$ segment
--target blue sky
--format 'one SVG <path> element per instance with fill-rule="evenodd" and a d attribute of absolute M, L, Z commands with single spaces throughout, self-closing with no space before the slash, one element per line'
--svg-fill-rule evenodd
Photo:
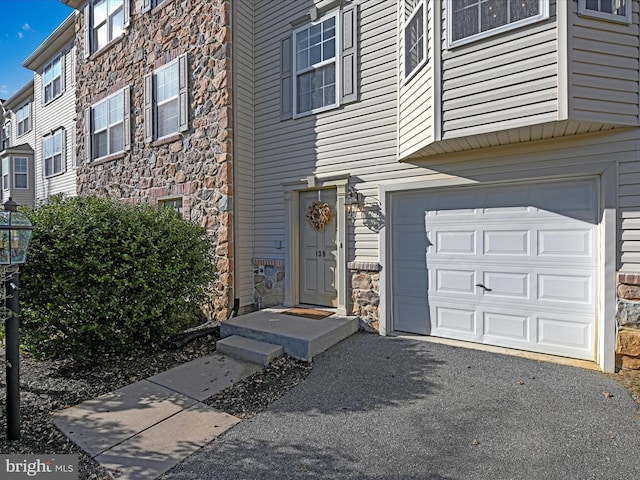
<path fill-rule="evenodd" d="M 73 9 L 65 5 L 59 0 L 0 0 L 0 9 L 2 21 L 2 28 L 0 32 L 0 98 L 7 99 L 33 78 L 33 72 L 23 67 L 22 64 L 37 47 L 72 13 Z"/>

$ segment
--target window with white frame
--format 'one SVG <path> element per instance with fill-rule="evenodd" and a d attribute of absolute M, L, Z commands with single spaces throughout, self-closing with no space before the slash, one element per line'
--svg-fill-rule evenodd
<path fill-rule="evenodd" d="M 145 141 L 167 138 L 184 131 L 188 130 L 188 98 L 187 75 L 187 55 L 182 55 L 170 63 L 145 76 L 144 105 Z"/>
<path fill-rule="evenodd" d="M 93 5 L 92 27 L 94 52 L 104 47 L 114 39 L 122 35 L 124 28 L 124 0 L 94 0 Z"/>
<path fill-rule="evenodd" d="M 64 129 L 60 129 L 50 135 L 44 137 L 42 144 L 43 151 L 44 177 L 50 177 L 64 172 L 65 168 L 64 155 Z"/>
<path fill-rule="evenodd" d="M 44 93 L 43 100 L 45 104 L 51 101 L 61 95 L 63 90 L 62 65 L 63 57 L 60 56 L 47 65 L 44 69 L 42 74 L 43 90 Z"/>
<path fill-rule="evenodd" d="M 427 57 L 427 37 L 426 8 L 424 0 L 403 0 L 402 4 L 404 53 L 403 62 L 403 77 L 406 82 L 425 62 Z"/>
<path fill-rule="evenodd" d="M 10 147 L 11 141 L 10 143 L 11 135 L 11 123 L 7 121 L 3 126 L 0 132 L 0 151 L 5 150 Z"/>
<path fill-rule="evenodd" d="M 179 110 L 178 99 L 179 93 L 178 66 L 178 62 L 174 62 L 158 70 L 154 75 L 154 97 L 156 101 L 155 108 L 155 124 L 158 139 L 164 137 L 177 133 L 179 128 Z"/>
<path fill-rule="evenodd" d="M 447 45 L 451 47 L 499 33 L 531 23 L 548 17 L 548 0 L 447 0 L 447 12 L 448 24 Z"/>
<path fill-rule="evenodd" d="M 28 189 L 28 159 L 25 157 L 13 157 L 13 187 L 17 189 Z"/>
<path fill-rule="evenodd" d="M 84 35 L 84 56 L 87 57 L 107 46 L 108 44 L 124 34 L 125 28 L 129 25 L 130 15 L 130 4 L 131 0 L 88 0 L 84 8 L 83 37 Z"/>
<path fill-rule="evenodd" d="M 9 159 L 10 158 L 6 157 L 2 159 L 2 186 L 3 190 L 8 190 L 10 189 L 9 180 Z"/>
<path fill-rule="evenodd" d="M 580 15 L 589 16 L 597 18 L 625 23 L 631 23 L 631 0 L 579 0 L 578 7 L 578 11 Z"/>
<path fill-rule="evenodd" d="M 294 70 L 295 74 L 294 89 L 294 111 L 296 115 L 313 112 L 338 106 L 339 85 L 336 81 L 339 77 L 338 46 L 339 31 L 338 24 L 338 13 L 334 12 L 328 16 L 304 26 L 294 31 Z"/>
<path fill-rule="evenodd" d="M 124 122 L 125 114 L 125 99 L 124 90 L 120 90 L 92 107 L 92 137 L 91 142 L 93 149 L 92 159 L 96 160 L 106 156 L 124 151 L 125 146 L 125 142 L 124 138 L 125 134 Z"/>
<path fill-rule="evenodd" d="M 28 102 L 16 110 L 17 134 L 19 136 L 23 135 L 31 130 L 31 102 Z"/>

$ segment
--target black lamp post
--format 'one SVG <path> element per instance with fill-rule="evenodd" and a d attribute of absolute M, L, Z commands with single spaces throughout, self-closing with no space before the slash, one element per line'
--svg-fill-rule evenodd
<path fill-rule="evenodd" d="M 30 242 L 33 226 L 25 214 L 17 211 L 18 204 L 10 198 L 4 205 L 4 211 L 0 211 L 0 263 L 5 269 L 5 304 L 7 317 L 5 321 L 6 345 L 6 368 L 7 396 L 6 400 L 7 422 L 7 440 L 18 440 L 20 436 L 20 398 L 19 375 L 19 275 L 18 271 L 19 265 L 25 263 L 27 250 Z"/>

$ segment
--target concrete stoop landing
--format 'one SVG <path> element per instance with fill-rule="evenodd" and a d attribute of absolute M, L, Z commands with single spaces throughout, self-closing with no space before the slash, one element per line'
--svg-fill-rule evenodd
<path fill-rule="evenodd" d="M 346 338 L 358 331 L 358 318 L 333 315 L 320 319 L 313 319 L 285 314 L 288 309 L 284 308 L 270 308 L 229 319 L 221 324 L 221 339 L 217 343 L 217 351 L 232 356 L 256 363 L 266 365 L 275 358 L 285 353 L 297 359 L 310 362 L 314 356 L 326 350 Z"/>

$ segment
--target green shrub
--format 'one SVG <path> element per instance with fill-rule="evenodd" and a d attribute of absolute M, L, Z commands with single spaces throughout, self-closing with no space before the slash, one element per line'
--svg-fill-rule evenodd
<path fill-rule="evenodd" d="M 212 241 L 198 225 L 182 220 L 174 210 L 159 207 L 124 205 L 116 201 L 92 197 L 53 198 L 49 203 L 27 212 L 35 228 L 26 264 L 21 268 L 21 336 L 24 347 L 38 356 L 64 356 L 76 358 L 97 358 L 109 355 L 125 356 L 140 351 L 150 351 L 166 342 L 173 335 L 194 324 L 202 304 L 208 297 L 215 276 Z"/>

